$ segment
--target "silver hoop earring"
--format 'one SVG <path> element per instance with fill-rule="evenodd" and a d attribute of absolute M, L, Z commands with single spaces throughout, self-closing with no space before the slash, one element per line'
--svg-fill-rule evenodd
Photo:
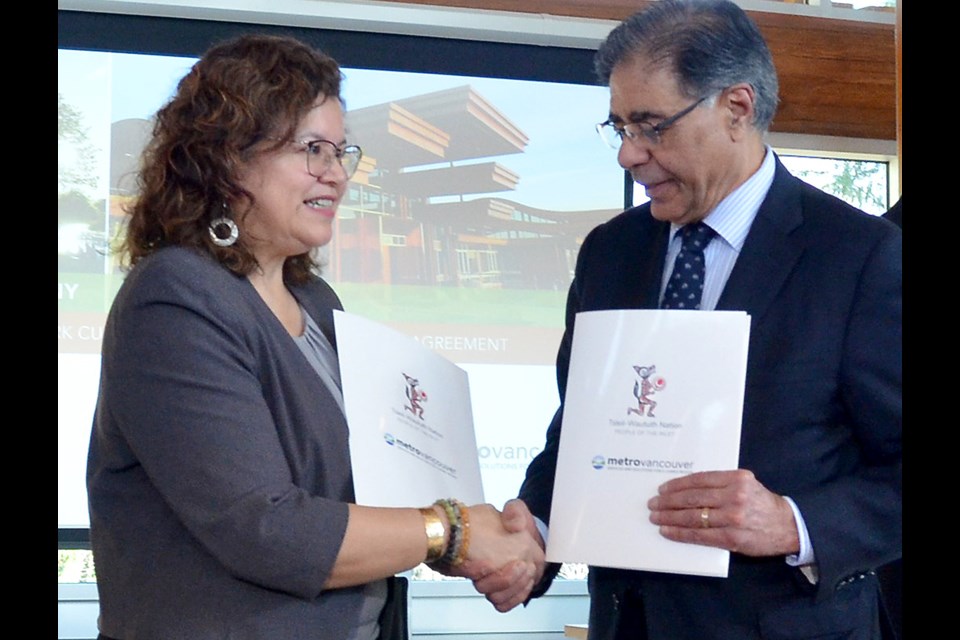
<path fill-rule="evenodd" d="M 236 223 L 230 218 L 226 216 L 222 216 L 211 221 L 208 229 L 212 242 L 216 245 L 222 247 L 228 247 L 233 245 L 237 241 L 239 234 L 239 229 Z"/>

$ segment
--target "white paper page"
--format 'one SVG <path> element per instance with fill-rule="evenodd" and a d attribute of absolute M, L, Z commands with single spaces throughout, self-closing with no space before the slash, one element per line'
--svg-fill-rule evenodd
<path fill-rule="evenodd" d="M 456 498 L 469 505 L 484 502 L 470 399 L 468 376 L 462 369 L 409 337 L 374 321 L 340 311 L 334 311 L 334 316 L 346 416 L 350 431 L 350 450 L 357 503 L 369 506 L 409 507 L 429 505 L 439 498 Z"/>
<path fill-rule="evenodd" d="M 723 311 L 614 310 L 579 313 L 577 317 L 572 346 L 546 558 L 555 562 L 580 562 L 592 565 L 711 576 L 727 576 L 729 552 L 716 548 L 673 542 L 662 537 L 650 520 L 646 504 L 664 481 L 696 471 L 737 469 L 750 320 L 746 313 Z"/>

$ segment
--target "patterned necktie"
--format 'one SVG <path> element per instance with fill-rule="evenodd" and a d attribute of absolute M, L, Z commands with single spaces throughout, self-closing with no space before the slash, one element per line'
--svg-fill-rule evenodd
<path fill-rule="evenodd" d="M 661 308 L 666 309 L 700 309 L 701 297 L 703 292 L 705 271 L 704 249 L 716 233 L 710 227 L 701 222 L 696 222 L 682 227 L 679 232 L 681 236 L 682 248 L 676 257 L 673 270 L 665 290 Z"/>

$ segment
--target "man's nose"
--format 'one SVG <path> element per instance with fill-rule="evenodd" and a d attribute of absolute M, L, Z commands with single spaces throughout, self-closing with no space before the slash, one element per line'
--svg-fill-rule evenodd
<path fill-rule="evenodd" d="M 647 163 L 650 160 L 652 143 L 646 137 L 642 135 L 632 139 L 624 139 L 618 152 L 618 162 L 622 168 L 628 171 L 633 167 Z"/>

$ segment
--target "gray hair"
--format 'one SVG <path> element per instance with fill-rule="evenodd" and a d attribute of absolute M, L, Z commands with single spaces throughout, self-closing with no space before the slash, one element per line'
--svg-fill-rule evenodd
<path fill-rule="evenodd" d="M 770 51 L 757 26 L 736 4 L 727 0 L 659 0 L 646 9 L 631 16 L 612 31 L 600 46 L 595 58 L 595 70 L 601 82 L 608 85 L 612 70 L 622 62 L 639 58 L 663 65 L 672 71 L 681 92 L 692 99 L 713 95 L 734 84 L 745 82 L 752 86 L 756 95 L 754 127 L 763 133 L 768 129 L 776 111 L 778 100 L 778 80 Z"/>

